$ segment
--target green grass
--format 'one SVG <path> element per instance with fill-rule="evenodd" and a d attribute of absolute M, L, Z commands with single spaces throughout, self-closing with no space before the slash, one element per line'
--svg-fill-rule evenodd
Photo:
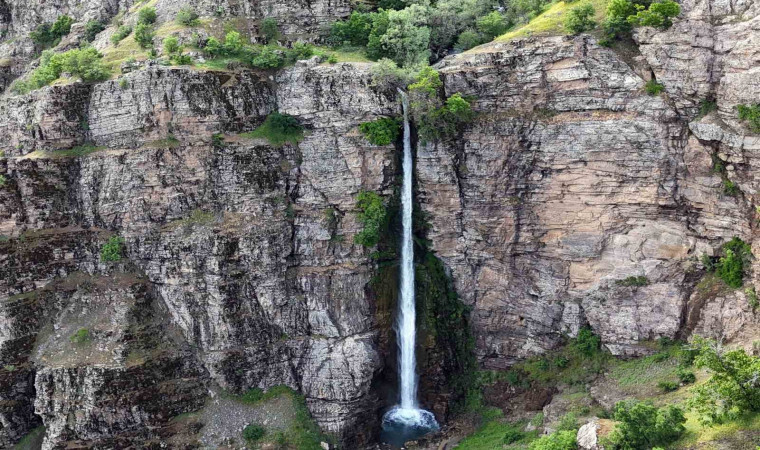
<path fill-rule="evenodd" d="M 261 126 L 250 132 L 240 134 L 240 137 L 266 139 L 272 146 L 279 147 L 288 144 L 296 144 L 305 138 L 303 129 L 298 129 L 286 131 L 272 125 L 269 116 Z"/>
<path fill-rule="evenodd" d="M 529 443 L 538 437 L 538 430 L 530 432 L 524 432 L 525 423 L 522 422 L 516 423 L 507 422 L 503 419 L 500 418 L 485 422 L 476 432 L 468 436 L 460 442 L 456 448 L 458 450 L 477 450 L 507 448 L 523 448 Z M 508 435 L 510 437 L 505 440 Z"/>
<path fill-rule="evenodd" d="M 686 432 L 671 448 L 676 449 L 684 449 L 701 448 L 707 449 L 718 448 L 712 444 L 720 442 L 722 448 L 730 448 L 736 450 L 753 450 L 760 445 L 760 413 L 745 414 L 732 421 L 710 427 L 703 426 L 699 421 L 697 413 L 687 412 L 686 416 L 687 420 L 685 424 Z"/>
<path fill-rule="evenodd" d="M 545 11 L 526 24 L 516 27 L 495 39 L 498 42 L 507 42 L 513 39 L 523 37 L 534 35 L 561 35 L 568 34 L 564 27 L 564 18 L 567 12 L 572 8 L 585 3 L 591 3 L 595 10 L 595 14 L 594 19 L 597 24 L 597 28 L 602 23 L 606 15 L 606 9 L 608 0 L 588 0 L 570 3 L 567 3 L 563 1 L 555 2 Z"/>
<path fill-rule="evenodd" d="M 265 443 L 274 443 L 282 447 L 300 450 L 322 450 L 320 442 L 328 442 L 332 444 L 332 439 L 328 436 L 324 435 L 312 418 L 306 405 L 304 397 L 292 389 L 283 385 L 271 387 L 266 391 L 256 388 L 249 390 L 244 394 L 235 398 L 236 400 L 249 405 L 254 405 L 284 396 L 292 400 L 295 413 L 295 420 L 287 430 L 267 433 L 260 442 Z"/>
<path fill-rule="evenodd" d="M 31 450 L 40 448 L 45 434 L 45 426 L 40 426 L 33 429 L 25 436 L 18 443 L 11 448 L 14 450 Z"/>

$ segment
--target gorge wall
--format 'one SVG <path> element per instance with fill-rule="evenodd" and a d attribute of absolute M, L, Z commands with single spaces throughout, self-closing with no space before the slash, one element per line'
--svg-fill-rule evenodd
<path fill-rule="evenodd" d="M 44 448 L 127 446 L 193 448 L 197 430 L 178 425 L 172 418 L 204 408 L 217 387 L 234 393 L 285 384 L 302 393 L 315 420 L 349 449 L 373 442 L 384 401 L 376 388 L 388 359 L 389 305 L 378 301 L 371 282 L 378 267 L 371 250 L 352 243 L 360 229 L 356 195 L 366 189 L 391 197 L 398 180 L 397 148 L 371 146 L 358 131 L 358 123 L 401 114 L 395 97 L 373 86 L 369 63 L 320 64 L 310 59 L 275 73 L 201 70 L 147 64 L 117 81 L 47 87 L 23 96 L 5 95 L 0 101 L 0 172 L 6 180 L 0 191 L 0 446 L 7 447 L 44 422 Z M 476 120 L 454 141 L 419 144 L 416 151 L 417 198 L 431 226 L 426 236 L 463 302 L 471 307 L 470 323 L 480 367 L 501 370 L 520 359 L 549 350 L 588 324 L 612 353 L 623 356 L 643 354 L 648 340 L 702 333 L 746 346 L 758 337 L 757 320 L 744 290 L 700 290 L 697 286 L 705 272 L 698 259 L 737 235 L 757 248 L 756 179 L 760 140 L 736 119 L 736 105 L 760 99 L 759 7 L 750 1 L 683 0 L 681 16 L 670 30 L 641 29 L 634 35 L 641 53 L 627 54 L 599 46 L 594 36 L 540 36 L 490 43 L 438 63 L 447 96 L 457 92 L 475 98 Z M 0 21 L 7 32 L 0 54 L 9 57 L 7 81 L 28 69 L 32 53 L 14 38 L 65 11 L 77 19 L 114 15 L 132 4 L 75 2 L 34 8 L 8 1 L 0 6 Z M 246 17 L 253 28 L 266 10 L 283 18 L 286 34 L 307 37 L 350 10 L 347 2 L 318 1 L 283 5 L 263 2 L 197 3 L 199 9 Z M 273 110 L 295 116 L 308 130 L 302 142 L 277 146 L 239 133 L 255 129 Z M 115 234 L 125 239 L 126 258 L 117 264 L 100 262 L 100 246 Z M 101 148 L 90 155 L 69 158 L 53 152 L 88 143 Z M 649 96 L 642 87 L 653 76 L 666 87 L 663 96 Z M 169 17 L 179 5 L 161 0 L 156 5 L 160 17 Z M 638 287 L 617 283 L 630 276 L 646 276 L 650 284 Z M 700 101 L 716 100 L 718 110 L 699 116 Z M 724 177 L 739 185 L 738 196 L 723 193 Z M 86 346 L 71 339 L 80 328 L 90 330 Z M 725 174 L 713 171 L 715 158 L 725 161 Z"/>

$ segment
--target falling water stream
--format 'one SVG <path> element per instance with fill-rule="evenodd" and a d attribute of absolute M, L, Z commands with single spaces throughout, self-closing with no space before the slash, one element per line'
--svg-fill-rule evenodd
<path fill-rule="evenodd" d="M 404 92 L 399 91 L 402 99 L 404 124 L 403 147 L 403 178 L 401 198 L 402 202 L 402 225 L 403 229 L 401 259 L 401 273 L 400 302 L 396 329 L 399 353 L 400 403 L 387 412 L 383 418 L 383 440 L 392 444 L 401 445 L 406 441 L 417 438 L 440 427 L 431 412 L 417 408 L 417 381 L 415 357 L 415 298 L 414 255 L 412 229 L 413 201 L 412 187 L 413 181 L 413 168 L 410 129 L 408 114 L 408 98 Z"/>

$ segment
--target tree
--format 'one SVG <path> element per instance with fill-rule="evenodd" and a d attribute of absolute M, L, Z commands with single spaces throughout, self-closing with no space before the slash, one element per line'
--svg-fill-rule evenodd
<path fill-rule="evenodd" d="M 182 50 L 178 40 L 175 36 L 167 36 L 163 41 L 163 50 L 166 55 L 172 55 L 176 53 L 180 53 Z"/>
<path fill-rule="evenodd" d="M 156 9 L 151 7 L 142 7 L 138 12 L 138 19 L 137 24 L 143 24 L 150 25 L 156 22 L 157 16 Z"/>
<path fill-rule="evenodd" d="M 607 10 L 606 19 L 603 26 L 607 39 L 615 39 L 630 33 L 632 26 L 628 19 L 628 17 L 636 14 L 636 9 L 630 0 L 610 0 L 607 6 Z"/>
<path fill-rule="evenodd" d="M 52 35 L 58 38 L 62 37 L 70 33 L 71 26 L 74 22 L 72 18 L 66 15 L 61 15 L 63 16 L 59 16 L 52 26 L 51 31 Z"/>
<path fill-rule="evenodd" d="M 681 409 L 672 405 L 660 408 L 656 407 L 650 403 L 632 400 L 618 402 L 614 409 L 614 418 L 618 423 L 609 438 L 613 449 L 628 450 L 648 450 L 657 445 L 665 445 L 675 441 L 682 435 L 685 430 L 684 424 L 686 420 Z"/>
<path fill-rule="evenodd" d="M 224 46 L 224 52 L 229 55 L 237 55 L 241 52 L 245 45 L 242 37 L 239 32 L 235 31 L 230 31 L 226 33 L 223 48 Z"/>
<path fill-rule="evenodd" d="M 186 26 L 194 26 L 198 24 L 198 20 L 199 16 L 195 10 L 191 6 L 187 6 L 180 9 L 177 14 L 175 21 L 180 24 Z"/>
<path fill-rule="evenodd" d="M 430 42 L 430 30 L 426 25 L 428 9 L 419 5 L 413 5 L 401 11 L 388 11 L 388 23 L 386 32 L 378 39 L 383 55 L 395 61 L 399 66 L 408 67 L 428 62 L 430 55 L 428 47 Z"/>
<path fill-rule="evenodd" d="M 95 20 L 91 20 L 86 23 L 83 37 L 86 42 L 92 42 L 96 37 L 99 33 L 105 29 L 104 25 L 100 22 Z"/>
<path fill-rule="evenodd" d="M 586 3 L 573 8 L 568 12 L 564 22 L 564 26 L 567 31 L 573 34 L 578 34 L 593 29 L 596 24 L 592 18 L 595 13 L 594 7 L 590 3 Z"/>
<path fill-rule="evenodd" d="M 455 49 L 459 51 L 465 51 L 479 45 L 484 42 L 483 36 L 479 33 L 472 30 L 465 30 L 458 36 L 456 46 L 455 44 Z"/>
<path fill-rule="evenodd" d="M 652 3 L 647 10 L 643 5 L 636 5 L 637 13 L 635 16 L 629 16 L 628 21 L 635 26 L 648 26 L 657 27 L 665 29 L 672 25 L 672 19 L 680 14 L 680 5 L 672 0 L 665 0 L 660 2 Z"/>
<path fill-rule="evenodd" d="M 706 383 L 693 388 L 694 395 L 689 402 L 689 406 L 699 413 L 701 422 L 708 424 L 720 423 L 742 412 L 760 412 L 760 358 L 749 355 L 742 349 L 727 351 L 719 343 L 697 336 L 692 343 L 693 347 L 699 351 L 694 364 L 700 368 L 706 368 L 712 371 L 712 376 Z"/>
<path fill-rule="evenodd" d="M 364 46 L 368 44 L 370 34 L 372 30 L 374 19 L 377 13 L 362 13 L 354 10 L 351 15 L 347 20 L 334 22 L 331 27 L 330 39 L 334 45 L 341 45 Z"/>
<path fill-rule="evenodd" d="M 273 18 L 264 18 L 261 23 L 261 32 L 265 39 L 265 42 L 268 43 L 277 40 L 280 34 L 278 26 L 277 20 Z"/>
<path fill-rule="evenodd" d="M 151 26 L 145 23 L 138 23 L 134 30 L 134 38 L 141 48 L 145 49 L 153 47 L 153 42 L 154 34 L 153 30 Z"/>
<path fill-rule="evenodd" d="M 478 31 L 483 34 L 485 38 L 489 41 L 506 32 L 508 28 L 506 21 L 503 15 L 496 11 L 494 11 L 489 14 L 478 19 L 476 23 Z"/>

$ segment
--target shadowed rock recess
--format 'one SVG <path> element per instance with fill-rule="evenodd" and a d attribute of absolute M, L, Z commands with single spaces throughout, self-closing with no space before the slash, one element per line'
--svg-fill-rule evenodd
<path fill-rule="evenodd" d="M 276 71 L 208 70 L 150 64 L 111 81 L 52 85 L 21 96 L 5 91 L 0 103 L 0 331 L 0 447 L 8 448 L 44 424 L 43 448 L 203 448 L 200 428 L 187 414 L 202 414 L 217 397 L 285 385 L 301 394 L 318 426 L 345 449 L 374 446 L 382 412 L 396 400 L 386 393 L 395 353 L 390 335 L 393 285 L 379 294 L 376 250 L 353 243 L 361 228 L 357 194 L 374 190 L 390 201 L 399 185 L 399 150 L 395 145 L 373 146 L 358 132 L 359 123 L 402 114 L 396 96 L 372 84 L 371 63 L 320 64 L 314 58 Z M 594 36 L 537 36 L 486 44 L 436 63 L 447 96 L 458 92 L 470 99 L 477 116 L 456 139 L 415 145 L 415 199 L 425 218 L 431 265 L 440 264 L 470 316 L 449 323 L 469 324 L 478 365 L 483 369 L 506 369 L 522 359 L 547 352 L 588 325 L 614 356 L 647 355 L 651 339 L 707 335 L 746 346 L 760 336 L 757 318 L 744 289 L 708 293 L 696 287 L 704 274 L 699 257 L 718 254 L 721 245 L 736 235 L 757 249 L 760 138 L 737 119 L 736 106 L 760 100 L 760 6 L 746 0 L 683 0 L 681 14 L 670 30 L 640 28 L 633 37 L 639 49 L 634 56 L 599 46 Z M 0 88 L 34 66 L 35 49 L 25 36 L 38 24 L 66 13 L 76 18 L 73 37 L 88 19 L 109 20 L 133 2 L 36 2 L 0 1 Z M 333 21 L 351 13 L 348 0 L 208 2 L 192 2 L 202 16 L 247 17 L 236 25 L 256 33 L 262 16 L 278 17 L 281 32 L 293 40 L 312 40 Z M 427 355 L 420 356 L 421 399 L 446 422 L 449 361 L 427 341 Z M 247 134 L 276 111 L 296 117 L 305 128 L 303 141 L 276 146 Z M 123 258 L 115 263 L 101 261 L 101 246 L 115 236 L 123 238 Z M 154 4 L 161 21 L 172 18 L 184 3 L 160 0 Z M 665 86 L 663 95 L 649 96 L 643 86 L 653 77 Z M 93 152 L 80 156 L 56 152 L 87 144 Z M 619 281 L 644 276 L 648 283 L 633 287 Z M 755 258 L 744 286 L 757 283 Z M 716 109 L 700 115 L 703 101 L 715 101 Z M 726 179 L 737 185 L 736 196 L 725 193 Z"/>

